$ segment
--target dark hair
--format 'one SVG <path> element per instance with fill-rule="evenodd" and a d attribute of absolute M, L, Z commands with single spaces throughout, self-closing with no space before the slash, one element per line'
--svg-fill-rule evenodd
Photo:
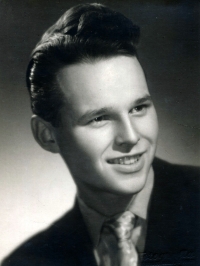
<path fill-rule="evenodd" d="M 64 94 L 60 88 L 56 81 L 56 75 L 59 69 L 66 65 L 82 62 L 90 62 L 119 55 L 136 56 L 136 47 L 139 37 L 139 27 L 132 24 L 131 21 L 120 13 L 112 10 L 100 4 L 93 4 L 83 4 L 73 7 L 64 13 L 58 21 L 46 31 L 34 50 L 27 70 L 27 85 L 31 98 L 31 105 L 33 113 L 38 115 L 45 120 L 49 122 L 54 126 L 58 126 L 59 118 L 59 111 L 65 102 Z"/>

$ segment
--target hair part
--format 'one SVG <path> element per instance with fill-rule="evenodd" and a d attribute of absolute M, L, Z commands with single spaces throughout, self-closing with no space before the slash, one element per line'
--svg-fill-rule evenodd
<path fill-rule="evenodd" d="M 130 20 L 120 13 L 112 10 L 102 4 L 83 4 L 73 7 L 64 13 L 58 21 L 46 31 L 34 50 L 27 70 L 27 85 L 31 99 L 31 106 L 33 113 L 37 115 L 54 126 L 59 126 L 59 114 L 61 109 L 66 103 L 64 94 L 56 81 L 56 75 L 61 68 L 65 66 L 83 62 L 88 63 L 95 62 L 99 60 L 121 55 L 130 56 L 136 56 L 136 48 L 139 38 L 139 27 L 133 24 Z"/>

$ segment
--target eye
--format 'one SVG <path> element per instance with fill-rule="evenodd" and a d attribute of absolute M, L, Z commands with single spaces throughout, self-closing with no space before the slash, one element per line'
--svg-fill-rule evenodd
<path fill-rule="evenodd" d="M 98 122 L 96 123 L 101 122 L 102 122 L 104 119 L 105 121 L 104 116 L 100 116 L 95 118 L 91 121 Z"/>
<path fill-rule="evenodd" d="M 141 105 L 139 106 L 138 106 L 134 108 L 136 112 L 140 112 L 144 110 L 145 108 L 146 110 L 146 105 Z"/>
<path fill-rule="evenodd" d="M 109 120 L 108 116 L 104 115 L 100 116 L 99 116 L 93 119 L 89 122 L 89 124 L 95 127 L 99 127 L 104 125 L 107 121 L 108 120 Z"/>
<path fill-rule="evenodd" d="M 130 112 L 131 114 L 142 115 L 146 114 L 146 113 L 148 106 L 147 104 L 142 104 L 144 105 L 140 105 L 133 108 Z"/>

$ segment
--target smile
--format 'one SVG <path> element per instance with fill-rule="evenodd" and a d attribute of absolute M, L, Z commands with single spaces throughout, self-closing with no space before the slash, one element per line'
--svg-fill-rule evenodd
<path fill-rule="evenodd" d="M 141 155 L 137 155 L 133 156 L 128 156 L 112 159 L 107 161 L 109 162 L 107 163 L 114 164 L 129 165 L 134 164 L 139 161 L 139 159 Z"/>

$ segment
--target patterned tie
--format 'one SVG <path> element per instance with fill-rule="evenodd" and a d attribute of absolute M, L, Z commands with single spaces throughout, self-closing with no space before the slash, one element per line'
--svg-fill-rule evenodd
<path fill-rule="evenodd" d="M 108 248 L 107 249 L 109 253 L 111 258 L 109 260 L 104 250 L 104 254 L 103 259 L 100 265 L 105 266 L 109 265 L 112 266 L 138 266 L 139 264 L 138 255 L 136 250 L 131 240 L 132 232 L 135 222 L 135 215 L 130 212 L 131 211 L 127 211 L 111 219 L 107 222 L 105 223 L 104 228 L 104 232 L 108 231 L 112 232 L 115 237 L 116 240 L 117 238 L 117 247 L 114 252 L 109 246 L 113 245 L 114 247 L 114 241 L 112 244 L 110 239 L 109 242 L 111 243 L 106 242 L 105 237 L 104 240 L 104 246 Z"/>

